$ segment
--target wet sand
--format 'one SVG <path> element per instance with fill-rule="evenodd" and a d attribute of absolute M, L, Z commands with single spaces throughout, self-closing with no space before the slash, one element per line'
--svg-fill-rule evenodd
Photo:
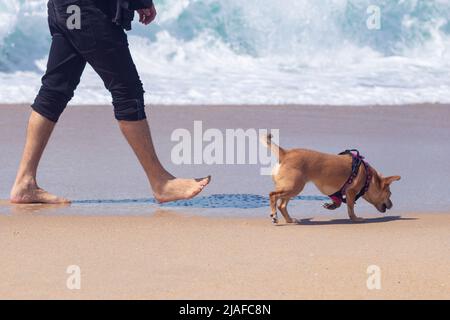
<path fill-rule="evenodd" d="M 152 202 L 148 184 L 133 154 L 121 136 L 109 106 L 70 106 L 58 125 L 42 161 L 39 182 L 44 188 L 76 201 L 69 207 L 39 206 L 11 206 L 6 202 L 22 150 L 29 107 L 22 105 L 0 105 L 0 200 L 0 276 L 0 298 L 120 298 L 288 299 L 333 298 L 356 299 L 429 298 L 450 299 L 450 201 L 447 194 L 450 171 L 448 164 L 450 153 L 450 107 L 441 105 L 352 107 L 266 106 L 203 107 L 199 106 L 154 106 L 147 110 L 158 152 L 163 163 L 177 175 L 196 177 L 213 174 L 213 182 L 198 200 L 169 207 L 160 207 Z M 373 166 L 386 175 L 400 174 L 403 180 L 392 186 L 394 207 L 387 217 L 376 213 L 374 208 L 362 201 L 357 204 L 356 213 L 369 219 L 365 224 L 350 224 L 344 206 L 332 214 L 323 209 L 316 189 L 310 185 L 303 193 L 310 198 L 292 202 L 289 207 L 292 216 L 301 220 L 301 225 L 275 227 L 269 222 L 266 196 L 273 189 L 270 177 L 259 175 L 260 165 L 174 165 L 169 158 L 175 143 L 170 140 L 171 133 L 178 128 L 193 129 L 193 120 L 202 120 L 204 128 L 280 129 L 281 144 L 285 147 L 304 147 L 334 153 L 357 147 Z M 66 268 L 70 265 L 79 265 L 82 273 L 82 290 L 68 290 Z M 382 290 L 367 290 L 367 269 L 371 264 L 381 267 Z"/>
<path fill-rule="evenodd" d="M 176 175 L 188 177 L 202 177 L 212 174 L 213 181 L 204 194 L 253 194 L 267 196 L 273 187 L 270 177 L 260 175 L 260 165 L 174 165 L 170 159 L 171 151 L 177 143 L 170 140 L 174 129 L 183 128 L 193 131 L 194 120 L 203 120 L 203 129 L 216 128 L 223 132 L 227 129 L 279 129 L 281 145 L 287 148 L 302 147 L 333 153 L 338 153 L 349 148 L 357 148 L 375 168 L 385 175 L 399 174 L 404 178 L 393 186 L 395 209 L 403 211 L 420 211 L 449 212 L 448 182 L 450 178 L 450 167 L 447 162 L 450 157 L 450 105 L 419 105 L 415 106 L 334 107 L 330 106 L 155 106 L 146 108 L 159 157 L 165 166 Z M 39 175 L 39 183 L 48 190 L 73 200 L 141 199 L 151 197 L 148 183 L 134 155 L 122 136 L 114 119 L 111 106 L 69 106 L 58 124 L 41 164 Z M 0 199 L 6 199 L 12 185 L 22 150 L 29 107 L 24 105 L 0 105 Z M 307 201 L 307 211 L 317 214 L 324 213 L 318 204 Z M 314 187 L 306 187 L 304 195 L 319 195 Z M 360 206 L 367 211 L 372 209 L 361 202 Z M 138 210 L 130 213 L 140 214 Z"/>
<path fill-rule="evenodd" d="M 345 217 L 305 219 L 298 225 L 272 226 L 269 219 L 225 218 L 210 218 L 182 215 L 169 211 L 157 211 L 149 217 L 95 217 L 35 215 L 19 211 L 13 216 L 0 216 L 0 242 L 2 246 L 0 253 L 0 298 L 69 299 L 317 299 L 450 299 L 450 214 L 406 214 L 399 216 L 369 218 L 365 224 L 351 224 Z M 69 276 L 66 272 L 68 265 L 78 265 L 81 271 L 81 290 L 69 290 L 65 285 Z M 381 290 L 368 290 L 366 282 L 368 278 L 367 267 L 377 265 L 381 271 Z"/>

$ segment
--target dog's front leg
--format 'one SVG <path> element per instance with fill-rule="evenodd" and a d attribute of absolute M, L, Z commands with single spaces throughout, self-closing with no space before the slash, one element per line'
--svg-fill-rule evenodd
<path fill-rule="evenodd" d="M 356 193 L 354 190 L 347 190 L 346 195 L 347 206 L 349 218 L 354 222 L 363 222 L 364 220 L 365 219 L 356 216 L 354 212 L 354 207 L 355 203 Z"/>
<path fill-rule="evenodd" d="M 333 202 L 329 203 L 324 203 L 323 206 L 325 209 L 331 210 L 335 210 L 341 206 L 341 203 L 333 200 L 332 198 Z"/>

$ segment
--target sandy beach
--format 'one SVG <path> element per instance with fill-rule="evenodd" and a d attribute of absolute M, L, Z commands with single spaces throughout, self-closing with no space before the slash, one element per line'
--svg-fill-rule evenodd
<path fill-rule="evenodd" d="M 144 200 L 152 198 L 148 184 L 133 154 L 120 134 L 109 106 L 69 106 L 58 126 L 42 161 L 38 182 L 47 189 L 74 200 L 70 207 L 40 206 L 11 206 L 7 201 L 23 145 L 29 108 L 24 105 L 0 105 L 0 244 L 0 298 L 75 299 L 316 299 L 450 299 L 450 202 L 447 195 L 450 172 L 448 165 L 450 126 L 450 107 L 445 105 L 343 107 L 321 106 L 155 106 L 147 109 L 158 153 L 164 165 L 177 175 L 196 177 L 212 173 L 213 181 L 198 201 L 163 207 Z M 403 179 L 392 187 L 394 208 L 387 216 L 376 213 L 375 208 L 362 201 L 357 204 L 356 213 L 367 219 L 365 224 L 351 224 L 344 206 L 331 215 L 321 207 L 318 191 L 311 185 L 303 193 L 311 198 L 291 202 L 290 212 L 301 224 L 272 226 L 265 198 L 273 187 L 270 177 L 260 175 L 260 165 L 174 165 L 169 157 L 175 143 L 169 138 L 177 127 L 191 130 L 195 120 L 202 120 L 205 128 L 256 128 L 279 129 L 281 144 L 286 147 L 304 147 L 334 153 L 357 147 L 373 166 L 386 175 L 399 174 Z M 81 273 L 81 290 L 69 290 L 66 285 L 68 266 L 79 266 Z M 367 283 L 369 266 L 380 267 L 381 290 L 368 290 Z"/>
<path fill-rule="evenodd" d="M 25 212 L 9 216 L 0 216 L 2 250 L 0 252 L 1 269 L 0 276 L 0 298 L 67 299 L 347 299 L 450 299 L 450 235 L 449 231 L 450 215 L 414 214 L 368 219 L 367 223 L 355 225 L 342 218 L 305 219 L 298 225 L 286 225 L 272 226 L 269 219 L 221 218 L 210 218 L 186 216 L 169 211 L 157 211 L 150 217 L 91 217 L 31 215 Z M 70 290 L 65 286 L 69 275 L 65 272 L 69 265 L 78 265 L 81 271 L 81 290 Z M 366 283 L 368 277 L 367 268 L 375 264 L 381 269 L 381 290 L 368 290 Z"/>

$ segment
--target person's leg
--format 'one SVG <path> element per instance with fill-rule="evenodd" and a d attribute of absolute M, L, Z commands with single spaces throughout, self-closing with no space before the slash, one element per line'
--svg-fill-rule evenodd
<path fill-rule="evenodd" d="M 22 158 L 14 185 L 11 191 L 10 197 L 11 203 L 68 203 L 67 199 L 61 198 L 51 194 L 38 187 L 36 179 L 37 170 L 39 162 L 55 125 L 55 123 L 40 115 L 40 114 L 32 110 L 28 125 L 26 142 Z"/>
<path fill-rule="evenodd" d="M 210 177 L 199 179 L 177 179 L 163 168 L 158 158 L 154 148 L 151 135 L 144 108 L 144 90 L 129 50 L 126 35 L 121 27 L 114 25 L 101 11 L 100 4 L 90 1 L 90 6 L 85 8 L 85 29 L 90 28 L 95 38 L 95 48 L 89 50 L 79 49 L 86 60 L 100 76 L 113 98 L 115 117 L 118 121 L 122 132 L 138 158 L 148 178 L 156 199 L 160 202 L 165 202 L 191 198 L 197 195 L 210 182 Z M 82 42 L 76 34 L 72 34 L 74 47 Z"/>
<path fill-rule="evenodd" d="M 98 52 L 86 56 L 87 60 L 102 78 L 112 95 L 115 115 L 123 134 L 136 155 L 148 178 L 156 200 L 160 202 L 166 202 L 191 198 L 199 194 L 210 181 L 210 177 L 198 179 L 182 179 L 176 178 L 163 168 L 157 156 L 152 139 L 144 108 L 143 88 L 137 71 L 132 59 L 128 46 L 121 46 L 111 50 L 100 51 L 101 55 L 97 56 Z"/>
<path fill-rule="evenodd" d="M 139 160 L 148 178 L 154 193 L 156 200 L 160 202 L 166 202 L 184 199 L 188 199 L 194 197 L 202 191 L 205 186 L 209 183 L 210 177 L 199 179 L 182 179 L 176 178 L 163 168 L 156 154 L 153 144 L 149 127 L 146 119 L 138 121 L 119 121 L 120 128 Z"/>
<path fill-rule="evenodd" d="M 86 62 L 59 30 L 55 24 L 55 20 L 52 2 L 49 2 L 49 18 L 52 41 L 46 72 L 42 79 L 42 86 L 32 106 L 33 110 L 29 119 L 26 141 L 24 151 L 15 182 L 10 193 L 10 200 L 14 203 L 66 203 L 68 200 L 48 193 L 38 187 L 36 176 L 39 163 L 42 155 L 57 121 L 64 110 L 68 102 L 73 96 L 74 91 L 78 84 Z"/>
<path fill-rule="evenodd" d="M 199 194 L 210 181 L 210 177 L 198 179 L 182 179 L 176 178 L 163 168 L 159 160 L 155 151 L 151 135 L 144 108 L 143 88 L 127 45 L 110 52 L 105 52 L 99 62 L 95 59 L 91 60 L 94 68 L 101 75 L 112 95 L 115 112 L 115 116 L 118 121 L 121 130 L 129 144 L 132 148 L 143 168 L 148 178 L 156 200 L 161 203 L 192 198 Z M 105 72 L 105 70 L 110 70 L 113 66 L 113 72 Z"/>

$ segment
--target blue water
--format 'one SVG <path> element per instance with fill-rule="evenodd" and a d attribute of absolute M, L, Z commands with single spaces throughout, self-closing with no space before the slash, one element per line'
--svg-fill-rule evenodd
<path fill-rule="evenodd" d="M 202 196 L 186 201 L 179 201 L 163 204 L 159 204 L 152 198 L 108 199 L 97 199 L 75 200 L 69 205 L 44 205 L 36 204 L 17 206 L 8 205 L 7 201 L 0 203 L 0 215 L 28 214 L 39 215 L 59 215 L 68 216 L 72 215 L 119 216 L 149 216 L 166 212 L 188 215 L 215 217 L 267 217 L 270 210 L 270 203 L 268 197 L 255 194 L 213 194 L 215 195 Z M 298 214 L 302 213 L 312 215 L 325 215 L 329 216 L 333 212 L 323 209 L 321 204 L 329 200 L 329 198 L 324 196 L 306 195 L 292 198 L 290 204 L 290 208 Z"/>
<path fill-rule="evenodd" d="M 181 201 L 159 205 L 162 207 L 180 207 L 203 208 L 224 208 L 247 209 L 251 209 L 268 207 L 270 203 L 269 198 L 264 196 L 251 194 L 218 194 L 204 197 L 198 197 L 191 200 Z M 71 203 L 74 205 L 87 205 L 91 206 L 96 205 L 127 205 L 150 204 L 156 204 L 157 202 L 152 197 L 147 199 L 119 199 L 85 200 L 76 200 Z M 326 201 L 330 198 L 322 196 L 299 196 L 292 199 L 292 200 L 315 201 Z"/>
<path fill-rule="evenodd" d="M 272 104 L 287 103 L 310 104 L 395 104 L 429 102 L 450 103 L 450 4 L 449 0 L 320 0 L 155 0 L 158 13 L 157 21 L 149 27 L 135 26 L 130 35 L 131 49 L 147 91 L 146 100 L 151 103 L 180 104 Z M 0 0 L 0 102 L 29 102 L 34 99 L 46 61 L 50 40 L 47 28 L 45 0 Z M 73 103 L 94 103 L 109 104 L 111 99 L 95 73 L 88 68 Z M 371 4 L 380 8 L 380 30 L 372 30 L 367 27 L 368 8 Z"/>

